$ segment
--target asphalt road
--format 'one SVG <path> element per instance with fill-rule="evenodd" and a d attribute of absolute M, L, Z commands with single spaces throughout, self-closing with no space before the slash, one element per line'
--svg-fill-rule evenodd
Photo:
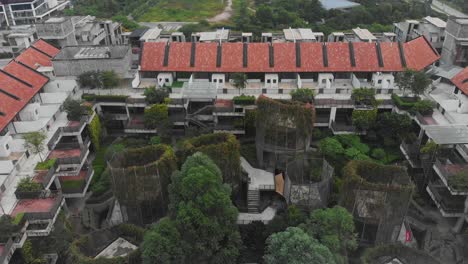
<path fill-rule="evenodd" d="M 431 7 L 435 10 L 446 14 L 451 16 L 462 17 L 467 17 L 468 19 L 468 15 L 464 13 L 449 6 L 442 2 L 437 0 L 433 0 Z"/>

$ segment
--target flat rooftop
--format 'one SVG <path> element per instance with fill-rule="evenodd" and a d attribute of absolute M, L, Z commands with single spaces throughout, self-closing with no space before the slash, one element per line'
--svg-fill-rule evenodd
<path fill-rule="evenodd" d="M 63 23 L 66 19 L 63 17 L 53 17 L 51 18 L 50 18 L 43 23 Z"/>
<path fill-rule="evenodd" d="M 43 213 L 48 212 L 52 209 L 56 202 L 57 197 L 50 197 L 52 198 L 36 199 L 25 199 L 19 200 L 17 204 L 13 210 L 11 214 L 12 217 L 14 217 L 19 213 Z"/>
<path fill-rule="evenodd" d="M 326 10 L 335 9 L 346 9 L 361 5 L 359 3 L 351 2 L 353 1 L 343 0 L 320 0 L 320 1 L 322 5 Z"/>
<path fill-rule="evenodd" d="M 99 257 L 108 258 L 123 257 L 128 255 L 130 253 L 138 248 L 138 247 L 124 239 L 120 237 L 117 239 L 98 254 L 95 258 L 101 258 Z"/>
<path fill-rule="evenodd" d="M 291 28 L 287 29 L 283 29 L 283 32 L 286 40 L 292 41 L 297 40 L 314 40 L 316 39 L 311 29 L 302 28 L 292 29 L 294 28 Z"/>
<path fill-rule="evenodd" d="M 434 17 L 428 16 L 423 19 L 437 27 L 442 28 L 446 28 L 447 23 L 441 19 L 437 17 Z"/>
<path fill-rule="evenodd" d="M 53 59 L 57 61 L 64 60 L 68 60 L 91 59 L 107 59 L 124 58 L 127 54 L 129 50 L 129 46 L 69 46 L 63 48 L 60 53 Z"/>
<path fill-rule="evenodd" d="M 456 144 L 468 144 L 468 127 L 465 125 L 438 125 L 434 126 L 429 126 L 423 127 L 428 137 L 432 139 L 435 143 L 439 145 Z"/>

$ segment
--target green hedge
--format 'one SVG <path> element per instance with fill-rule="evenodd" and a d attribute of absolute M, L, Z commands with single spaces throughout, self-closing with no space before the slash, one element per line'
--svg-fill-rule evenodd
<path fill-rule="evenodd" d="M 102 132 L 102 128 L 99 116 L 96 114 L 93 119 L 90 123 L 88 127 L 89 132 L 90 134 L 91 140 L 93 144 L 95 149 L 98 150 L 100 149 L 100 145 Z"/>
<path fill-rule="evenodd" d="M 55 165 L 56 159 L 48 159 L 48 160 L 41 162 L 37 163 L 35 170 L 48 170 Z"/>
<path fill-rule="evenodd" d="M 124 95 L 103 95 L 87 94 L 83 94 L 82 97 L 83 100 L 88 101 L 107 102 L 126 102 L 128 96 Z"/>
<path fill-rule="evenodd" d="M 227 133 L 216 133 L 212 134 L 208 134 L 186 140 L 182 144 L 178 151 L 179 164 L 182 164 L 186 158 L 197 152 L 201 152 L 209 156 L 213 160 L 223 173 L 224 182 L 231 184 L 234 189 L 240 184 L 241 171 L 240 166 L 240 144 L 234 135 Z"/>
<path fill-rule="evenodd" d="M 239 96 L 235 96 L 233 99 L 234 104 L 239 105 L 254 105 L 256 100 L 255 97 L 256 96 L 252 96 L 244 95 L 243 94 Z"/>
<path fill-rule="evenodd" d="M 416 101 L 405 101 L 405 99 L 395 94 L 392 94 L 392 99 L 394 103 L 399 109 L 404 110 L 411 110 L 414 106 L 415 105 L 418 99 L 416 99 Z"/>

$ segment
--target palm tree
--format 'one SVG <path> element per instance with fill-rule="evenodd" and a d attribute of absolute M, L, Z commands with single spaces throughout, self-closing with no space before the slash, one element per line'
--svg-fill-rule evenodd
<path fill-rule="evenodd" d="M 234 81 L 234 86 L 239 89 L 239 93 L 240 95 L 240 90 L 245 88 L 247 84 L 247 75 L 244 73 L 235 73 L 232 75 L 233 83 Z"/>

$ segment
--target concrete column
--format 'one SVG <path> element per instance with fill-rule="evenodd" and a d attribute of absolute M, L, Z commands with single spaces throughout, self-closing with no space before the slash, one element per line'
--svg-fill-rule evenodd
<path fill-rule="evenodd" d="M 130 119 L 130 115 L 129 110 L 127 106 L 125 106 L 126 111 L 128 119 Z"/>
<path fill-rule="evenodd" d="M 329 122 L 329 127 L 331 127 L 332 122 L 335 120 L 337 108 L 335 107 L 331 107 Z"/>
<path fill-rule="evenodd" d="M 78 144 L 79 142 L 80 147 L 84 147 L 84 144 L 83 139 L 81 135 L 81 134 L 77 136 Z"/>
<path fill-rule="evenodd" d="M 62 189 L 61 186 L 60 182 L 59 177 L 55 177 L 54 179 L 54 183 L 55 183 L 57 189 Z"/>
<path fill-rule="evenodd" d="M 418 145 L 420 145 L 424 136 L 425 132 L 425 131 L 422 127 L 419 133 L 417 141 L 418 143 Z"/>
<path fill-rule="evenodd" d="M 468 214 L 468 196 L 465 197 L 464 209 L 464 213 L 457 221 L 455 225 L 452 229 L 453 232 L 456 233 L 460 233 L 461 230 L 465 221 L 466 221 L 465 218 Z"/>

